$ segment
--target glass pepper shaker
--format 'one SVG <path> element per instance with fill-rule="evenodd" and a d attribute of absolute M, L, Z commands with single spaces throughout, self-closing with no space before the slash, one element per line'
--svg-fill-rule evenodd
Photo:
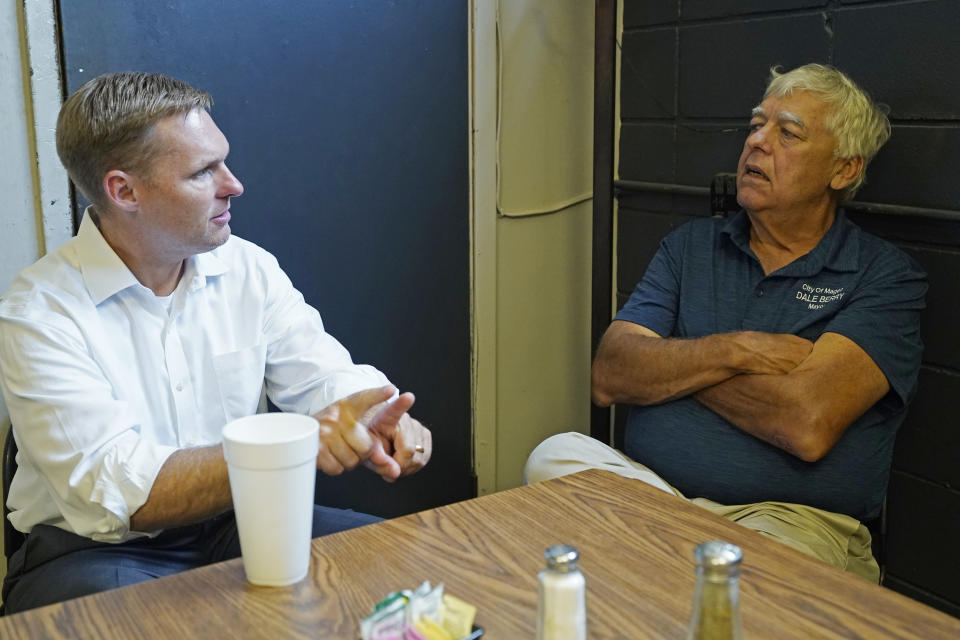
<path fill-rule="evenodd" d="M 687 635 L 687 640 L 743 640 L 739 608 L 739 579 L 742 550 L 734 544 L 718 541 L 709 541 L 697 546 L 694 552 L 694 558 L 696 565 L 696 582 L 692 614 Z"/>

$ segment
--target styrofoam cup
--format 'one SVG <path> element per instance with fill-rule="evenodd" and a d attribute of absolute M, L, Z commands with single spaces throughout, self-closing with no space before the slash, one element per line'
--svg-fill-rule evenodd
<path fill-rule="evenodd" d="M 319 448 L 318 422 L 310 416 L 285 413 L 268 413 L 249 416 L 232 421 L 223 428 L 223 449 L 227 464 L 244 568 L 249 582 L 256 585 L 281 586 L 296 583 L 307 575 L 309 568 L 317 456 Z"/>

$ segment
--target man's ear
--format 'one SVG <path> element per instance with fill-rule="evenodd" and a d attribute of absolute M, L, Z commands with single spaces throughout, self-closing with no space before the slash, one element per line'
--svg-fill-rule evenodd
<path fill-rule="evenodd" d="M 830 183 L 830 187 L 835 190 L 839 191 L 851 184 L 860 175 L 864 168 L 864 159 L 860 156 L 853 157 L 840 160 L 834 175 Z"/>
<path fill-rule="evenodd" d="M 132 175 L 116 168 L 106 173 L 103 180 L 103 187 L 106 195 L 111 205 L 127 212 L 136 212 L 139 208 L 136 186 L 138 180 Z"/>

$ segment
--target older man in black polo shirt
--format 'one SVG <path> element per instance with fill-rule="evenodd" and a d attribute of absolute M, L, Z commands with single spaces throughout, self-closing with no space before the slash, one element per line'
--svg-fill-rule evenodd
<path fill-rule="evenodd" d="M 870 551 L 870 534 L 860 522 L 878 515 L 888 479 L 894 438 L 915 390 L 922 349 L 917 325 L 926 289 L 925 274 L 907 254 L 856 227 L 838 207 L 863 183 L 865 166 L 889 137 L 890 127 L 885 114 L 847 77 L 832 68 L 810 64 L 781 75 L 774 69 L 762 102 L 754 109 L 737 172 L 738 200 L 744 210 L 729 219 L 698 219 L 668 234 L 641 281 L 602 339 L 593 367 L 592 394 L 597 404 L 632 403 L 625 434 L 625 455 L 580 434 L 561 434 L 542 443 L 527 460 L 526 479 L 536 481 L 589 467 L 606 468 L 650 482 L 757 530 L 875 582 L 880 572 Z"/>

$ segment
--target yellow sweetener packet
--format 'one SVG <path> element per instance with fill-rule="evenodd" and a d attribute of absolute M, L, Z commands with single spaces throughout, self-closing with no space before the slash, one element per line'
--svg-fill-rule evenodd
<path fill-rule="evenodd" d="M 426 616 L 421 616 L 420 620 L 414 624 L 415 629 L 427 640 L 455 640 L 463 636 L 452 636 L 448 631 Z"/>
<path fill-rule="evenodd" d="M 443 599 L 443 611 L 442 626 L 453 638 L 457 639 L 466 637 L 471 633 L 477 609 L 472 605 L 449 594 L 444 594 Z"/>

